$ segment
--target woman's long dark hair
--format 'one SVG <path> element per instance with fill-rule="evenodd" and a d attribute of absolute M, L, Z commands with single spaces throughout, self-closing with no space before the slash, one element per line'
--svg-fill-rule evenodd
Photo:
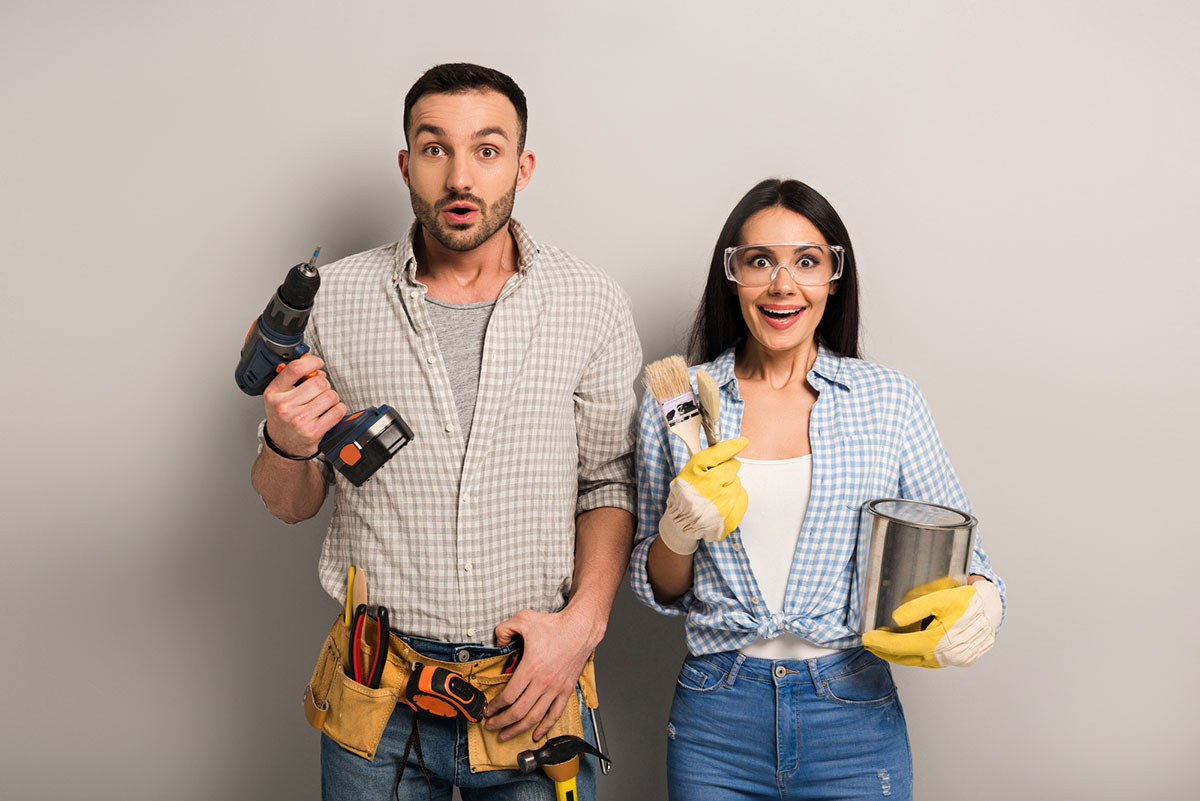
<path fill-rule="evenodd" d="M 858 358 L 859 304 L 855 257 L 848 233 L 839 215 L 822 195 L 798 180 L 766 179 L 755 186 L 739 201 L 728 218 L 715 245 L 705 290 L 689 338 L 689 354 L 693 363 L 710 361 L 749 334 L 738 301 L 724 272 L 724 250 L 739 245 L 743 226 L 752 215 L 766 208 L 783 207 L 808 219 L 820 232 L 828 244 L 844 247 L 844 266 L 836 293 L 830 295 L 817 330 L 818 340 L 840 355 Z"/>

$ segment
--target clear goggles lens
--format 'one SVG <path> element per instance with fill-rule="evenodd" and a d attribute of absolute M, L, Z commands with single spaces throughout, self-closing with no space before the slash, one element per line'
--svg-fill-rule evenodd
<path fill-rule="evenodd" d="M 765 286 L 773 283 L 780 268 L 786 268 L 792 279 L 797 285 L 816 286 L 827 284 L 841 276 L 844 250 L 839 246 L 810 243 L 771 243 L 746 245 L 727 249 L 725 253 L 725 265 L 727 278 L 743 286 Z"/>

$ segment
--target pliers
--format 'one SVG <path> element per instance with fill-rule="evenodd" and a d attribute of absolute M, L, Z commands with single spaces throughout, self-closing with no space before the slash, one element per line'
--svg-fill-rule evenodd
<path fill-rule="evenodd" d="M 370 606 L 360 603 L 355 610 L 351 624 L 351 638 L 352 663 L 347 669 L 347 674 L 357 682 L 371 689 L 377 689 L 380 685 L 383 669 L 389 650 L 390 629 L 388 609 L 384 606 Z M 376 633 L 371 662 L 368 666 L 363 657 L 363 646 L 368 644 L 365 639 L 368 628 L 365 621 L 368 616 L 376 620 Z"/>

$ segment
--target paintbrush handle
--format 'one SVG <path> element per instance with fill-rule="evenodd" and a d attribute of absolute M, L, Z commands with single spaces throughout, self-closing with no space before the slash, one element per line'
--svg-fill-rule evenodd
<path fill-rule="evenodd" d="M 669 426 L 669 431 L 683 440 L 692 456 L 702 450 L 700 438 L 701 420 L 700 415 L 694 415 Z"/>

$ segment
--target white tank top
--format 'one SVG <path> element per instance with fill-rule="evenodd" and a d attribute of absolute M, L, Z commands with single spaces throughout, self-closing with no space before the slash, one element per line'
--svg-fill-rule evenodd
<path fill-rule="evenodd" d="M 783 611 L 787 584 L 797 545 L 809 502 L 812 476 L 811 454 L 786 460 L 759 460 L 740 458 L 739 478 L 749 497 L 749 505 L 740 525 L 740 539 L 761 593 L 761 600 L 773 615 Z M 783 632 L 770 640 L 759 638 L 741 651 L 748 656 L 772 660 L 791 659 L 810 659 L 835 653 L 838 649 L 831 649 L 816 645 L 790 632 Z"/>

